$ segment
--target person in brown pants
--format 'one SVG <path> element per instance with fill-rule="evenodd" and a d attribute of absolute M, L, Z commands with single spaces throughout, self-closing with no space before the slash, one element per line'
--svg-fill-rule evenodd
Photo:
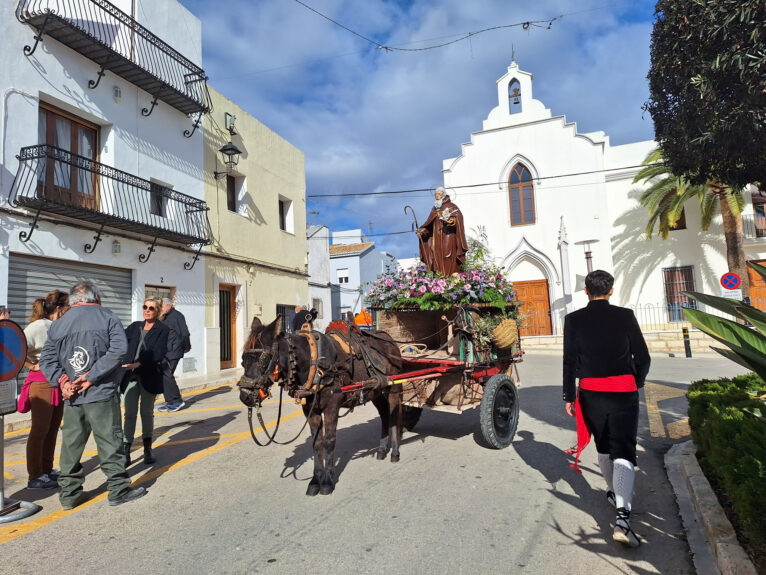
<path fill-rule="evenodd" d="M 29 478 L 28 489 L 52 489 L 57 487 L 58 473 L 52 469 L 56 442 L 62 418 L 64 405 L 58 388 L 52 388 L 39 368 L 39 357 L 46 340 L 51 323 L 60 317 L 67 309 L 68 297 L 66 293 L 54 290 L 44 298 L 39 298 L 34 302 L 32 315 L 29 319 L 29 324 L 24 331 L 27 341 L 27 354 L 25 366 L 30 370 L 24 384 L 29 386 L 29 394 L 32 424 L 27 443 L 27 466 Z"/>

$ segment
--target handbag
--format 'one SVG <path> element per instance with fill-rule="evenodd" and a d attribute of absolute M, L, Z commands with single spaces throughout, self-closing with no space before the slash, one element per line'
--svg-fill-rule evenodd
<path fill-rule="evenodd" d="M 29 396 L 31 381 L 27 380 L 23 384 L 19 395 L 17 401 L 17 411 L 20 413 L 28 413 L 31 409 L 31 402 Z"/>

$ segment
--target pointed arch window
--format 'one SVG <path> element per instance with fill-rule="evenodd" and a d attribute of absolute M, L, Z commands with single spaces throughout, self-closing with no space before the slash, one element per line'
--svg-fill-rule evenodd
<path fill-rule="evenodd" d="M 533 224 L 535 224 L 535 216 L 534 189 L 532 175 L 527 167 L 519 163 L 512 170 L 509 179 L 509 190 L 511 226 Z"/>

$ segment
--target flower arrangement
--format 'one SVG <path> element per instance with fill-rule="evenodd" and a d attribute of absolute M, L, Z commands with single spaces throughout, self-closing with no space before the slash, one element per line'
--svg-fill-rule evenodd
<path fill-rule="evenodd" d="M 443 277 L 430 271 L 423 263 L 416 267 L 379 276 L 367 294 L 367 301 L 372 308 L 395 309 L 447 310 L 454 307 L 481 303 L 504 310 L 504 315 L 510 317 L 515 316 L 516 307 L 516 295 L 511 284 L 497 266 L 486 266 L 474 267 L 448 277 Z"/>

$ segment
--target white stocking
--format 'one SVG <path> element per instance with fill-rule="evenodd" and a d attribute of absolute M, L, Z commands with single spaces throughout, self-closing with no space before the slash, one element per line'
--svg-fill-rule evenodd
<path fill-rule="evenodd" d="M 634 465 L 630 462 L 624 459 L 615 459 L 613 463 L 614 467 L 613 474 L 613 482 L 617 508 L 624 508 L 629 512 L 631 509 L 631 502 L 633 493 L 635 477 Z"/>
<path fill-rule="evenodd" d="M 610 458 L 609 454 L 598 453 L 598 464 L 601 470 L 603 476 L 607 484 L 607 489 L 613 492 L 613 463 Z"/>

